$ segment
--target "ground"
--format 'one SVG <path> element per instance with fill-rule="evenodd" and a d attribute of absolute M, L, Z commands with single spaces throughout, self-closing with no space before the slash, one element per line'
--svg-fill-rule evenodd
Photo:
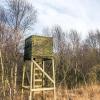
<path fill-rule="evenodd" d="M 58 87 L 56 90 L 56 97 L 57 99 L 55 100 L 100 100 L 100 86 L 98 85 L 94 85 L 90 86 L 84 86 L 80 88 L 70 90 L 66 88 L 64 88 Z M 35 96 L 35 100 L 48 100 L 53 100 L 53 93 L 51 92 L 46 92 L 48 91 L 44 92 L 44 99 L 43 99 L 42 94 L 43 93 L 38 94 Z M 14 100 L 22 100 L 21 97 L 21 92 L 18 92 L 18 93 L 15 98 Z M 29 100 L 28 97 L 27 93 L 26 95 L 25 93 L 24 98 L 23 100 Z M 5 100 L 11 100 L 9 99 L 5 98 L 7 99 Z"/>

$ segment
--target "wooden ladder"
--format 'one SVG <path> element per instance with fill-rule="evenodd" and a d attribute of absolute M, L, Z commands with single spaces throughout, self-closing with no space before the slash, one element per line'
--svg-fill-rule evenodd
<path fill-rule="evenodd" d="M 34 80 L 33 83 L 34 81 L 33 86 L 36 90 L 38 88 L 42 88 L 43 86 L 43 81 L 42 76 L 43 78 L 43 73 L 38 69 L 36 65 L 32 65 L 34 66 L 34 70 L 33 68 L 34 72 L 33 75 L 34 73 L 34 78 L 32 79 Z M 42 66 L 42 62 L 41 59 L 36 59 L 36 62 L 41 66 Z"/>

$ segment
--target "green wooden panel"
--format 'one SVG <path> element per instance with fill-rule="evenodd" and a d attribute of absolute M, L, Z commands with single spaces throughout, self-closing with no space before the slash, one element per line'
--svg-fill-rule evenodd
<path fill-rule="evenodd" d="M 25 46 L 24 55 L 24 59 L 27 60 L 29 59 L 30 60 L 32 56 L 35 57 L 41 57 L 39 56 L 44 57 L 49 57 L 53 55 L 53 38 L 51 37 L 46 37 L 33 35 L 33 36 L 30 37 L 25 40 Z"/>

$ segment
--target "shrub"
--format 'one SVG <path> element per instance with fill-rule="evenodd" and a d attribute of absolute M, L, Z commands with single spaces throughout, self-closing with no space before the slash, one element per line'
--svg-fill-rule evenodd
<path fill-rule="evenodd" d="M 100 65 L 96 65 L 94 66 L 93 66 L 87 76 L 88 76 L 87 79 L 89 83 L 97 83 L 95 82 L 99 83 L 100 81 Z"/>

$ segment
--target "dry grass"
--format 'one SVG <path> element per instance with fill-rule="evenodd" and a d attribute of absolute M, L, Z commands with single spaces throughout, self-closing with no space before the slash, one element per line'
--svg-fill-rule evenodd
<path fill-rule="evenodd" d="M 100 100 L 100 86 L 96 85 L 94 85 L 92 86 L 82 87 L 78 89 L 69 90 L 65 89 L 61 90 L 63 89 L 58 89 L 57 94 L 57 100 Z"/>
<path fill-rule="evenodd" d="M 63 88 L 59 87 L 56 91 L 57 91 L 56 94 L 57 100 L 100 100 L 100 86 L 96 85 L 92 85 L 92 86 L 81 87 L 81 88 L 69 90 L 67 88 Z M 53 100 L 53 93 L 51 92 L 44 92 L 44 99 L 43 99 L 42 94 L 43 93 L 38 94 L 35 96 L 35 100 L 48 100 Z M 21 100 L 21 96 L 20 95 L 19 97 L 20 93 L 16 96 L 15 100 Z M 26 94 L 25 93 L 24 98 L 23 100 L 28 100 L 28 95 Z"/>

